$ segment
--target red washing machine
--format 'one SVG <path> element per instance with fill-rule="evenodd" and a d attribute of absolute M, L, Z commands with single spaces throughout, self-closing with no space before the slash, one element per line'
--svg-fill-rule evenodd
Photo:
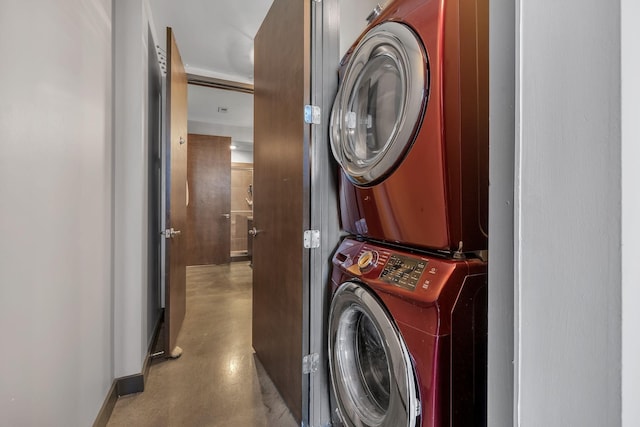
<path fill-rule="evenodd" d="M 336 423 L 351 427 L 401 427 L 486 426 L 487 298 L 487 265 L 479 260 L 453 260 L 396 250 L 352 239 L 345 239 L 333 258 L 332 288 L 333 294 L 329 318 L 329 360 L 332 387 L 337 416 Z"/>
<path fill-rule="evenodd" d="M 487 250 L 488 202 L 488 0 L 397 0 L 389 3 L 344 57 L 340 71 L 340 84 L 331 115 L 330 134 L 333 154 L 341 166 L 340 198 L 342 226 L 346 231 L 369 239 L 435 250 L 452 256 L 457 252 L 471 252 Z"/>

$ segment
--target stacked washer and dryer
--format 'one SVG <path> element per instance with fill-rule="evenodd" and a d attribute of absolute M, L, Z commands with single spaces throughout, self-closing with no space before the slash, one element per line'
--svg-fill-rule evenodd
<path fill-rule="evenodd" d="M 337 423 L 352 426 L 421 427 L 486 425 L 487 315 L 488 134 L 488 0 L 397 0 L 389 2 L 376 16 L 343 59 L 340 70 L 340 84 L 332 112 L 330 129 L 333 154 L 341 166 L 340 189 L 340 212 L 342 228 L 352 235 L 343 240 L 333 257 L 332 294 L 329 322 L 329 363 Z"/>

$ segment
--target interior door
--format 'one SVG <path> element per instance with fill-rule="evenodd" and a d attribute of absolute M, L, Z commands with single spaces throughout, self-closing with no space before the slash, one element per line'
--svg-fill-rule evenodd
<path fill-rule="evenodd" d="M 187 228 L 188 232 L 187 247 L 187 265 L 224 264 L 230 262 L 231 200 L 231 138 L 227 137 L 195 134 L 189 134 L 188 139 L 189 143 L 187 169 L 188 185 Z"/>
<path fill-rule="evenodd" d="M 177 337 L 183 322 L 186 310 L 186 189 L 187 155 L 187 77 L 171 27 L 167 29 L 166 126 L 167 145 L 166 152 L 166 226 L 165 235 L 166 239 L 165 262 L 165 342 L 168 357 L 178 357 L 182 351 L 177 345 Z"/>
<path fill-rule="evenodd" d="M 255 63 L 254 74 L 254 223 L 256 234 L 253 240 L 253 345 L 258 358 L 273 381 L 295 418 L 300 422 L 303 417 L 303 383 L 302 364 L 305 327 L 303 306 L 309 266 L 308 250 L 303 249 L 303 233 L 309 222 L 309 126 L 304 123 L 303 108 L 309 103 L 310 85 L 310 1 L 275 0 L 254 40 Z"/>

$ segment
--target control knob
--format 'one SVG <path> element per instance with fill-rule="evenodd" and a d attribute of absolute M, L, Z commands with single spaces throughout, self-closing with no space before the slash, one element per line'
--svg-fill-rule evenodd
<path fill-rule="evenodd" d="M 370 271 L 377 265 L 378 258 L 378 254 L 376 251 L 366 250 L 359 256 L 357 264 L 359 269 L 362 273 L 366 273 Z"/>

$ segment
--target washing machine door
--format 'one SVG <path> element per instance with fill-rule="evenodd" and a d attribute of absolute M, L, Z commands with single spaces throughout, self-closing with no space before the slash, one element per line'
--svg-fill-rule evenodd
<path fill-rule="evenodd" d="M 340 286 L 332 300 L 329 319 L 329 357 L 332 385 L 340 417 L 345 425 L 351 427 L 357 426 L 414 427 L 418 425 L 420 414 L 420 406 L 417 383 L 411 360 L 404 341 L 387 311 L 372 291 L 358 283 L 346 282 Z"/>
<path fill-rule="evenodd" d="M 406 25 L 395 22 L 385 22 L 368 31 L 352 52 L 345 69 L 331 114 L 330 133 L 333 154 L 351 181 L 360 186 L 372 185 L 391 173 L 404 157 L 412 144 L 423 117 L 428 95 L 428 59 L 422 44 L 416 34 Z"/>

